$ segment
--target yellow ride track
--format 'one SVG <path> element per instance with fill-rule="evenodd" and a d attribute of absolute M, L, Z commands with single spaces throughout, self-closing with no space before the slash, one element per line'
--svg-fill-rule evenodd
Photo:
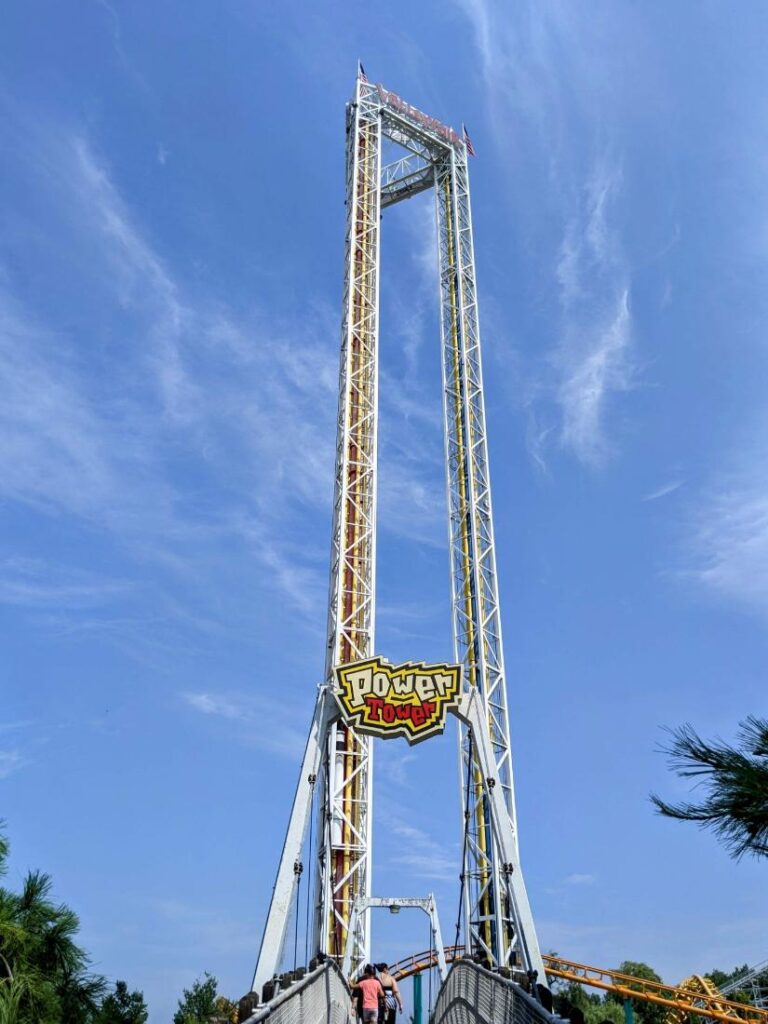
<path fill-rule="evenodd" d="M 599 968 L 547 955 L 543 957 L 547 975 L 612 992 L 624 998 L 661 1005 L 669 1008 L 664 1024 L 681 1024 L 689 1018 L 695 1016 L 726 1022 L 730 1024 L 768 1024 L 768 1011 L 746 1004 L 731 1001 L 722 997 L 709 979 L 695 974 L 676 986 L 639 978 L 613 970 Z M 396 979 L 400 980 L 437 966 L 437 957 L 434 950 L 428 950 L 408 957 L 391 966 L 389 971 Z M 445 961 L 450 962 L 464 957 L 464 946 L 445 947 Z"/>

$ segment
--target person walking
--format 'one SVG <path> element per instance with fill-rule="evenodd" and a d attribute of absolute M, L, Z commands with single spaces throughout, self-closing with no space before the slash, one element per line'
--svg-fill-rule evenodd
<path fill-rule="evenodd" d="M 359 992 L 363 1024 L 377 1024 L 379 1017 L 379 1001 L 385 1002 L 385 993 L 379 980 L 375 975 L 375 970 L 372 964 L 367 964 L 364 969 L 363 976 L 357 983 L 353 992 Z"/>
<path fill-rule="evenodd" d="M 403 1013 L 403 1003 L 399 988 L 395 979 L 389 972 L 388 964 L 384 963 L 380 963 L 375 966 L 379 973 L 379 980 L 384 991 L 386 1007 L 384 1024 L 395 1024 L 397 1012 Z"/>

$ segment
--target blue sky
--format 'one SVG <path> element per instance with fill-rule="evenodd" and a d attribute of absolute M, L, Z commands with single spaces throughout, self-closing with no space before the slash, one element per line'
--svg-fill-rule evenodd
<path fill-rule="evenodd" d="M 448 124 L 468 123 L 478 155 L 471 168 L 496 524 L 523 862 L 542 947 L 601 966 L 644 958 L 668 979 L 766 957 L 766 867 L 731 861 L 709 836 L 653 816 L 647 793 L 683 794 L 657 750 L 663 727 L 689 720 L 703 733 L 733 737 L 740 718 L 765 711 L 768 604 L 768 368 L 765 7 L 757 3 L 492 3 L 488 0 L 379 5 L 92 1 L 74 5 L 28 0 L 7 9 L 3 34 L 0 283 L 0 619 L 3 633 L 0 804 L 12 841 L 11 884 L 31 865 L 53 872 L 57 894 L 77 909 L 98 970 L 146 990 L 154 1024 L 169 1020 L 179 989 L 207 968 L 234 997 L 248 987 L 323 653 L 343 245 L 344 111 L 359 56 L 371 77 Z M 432 198 L 425 195 L 386 212 L 383 228 L 379 652 L 390 659 L 451 657 Z M 375 890 L 418 895 L 434 889 L 448 935 L 456 914 L 459 839 L 454 736 L 411 750 L 400 740 L 377 746 Z M 381 920 L 376 958 L 392 960 L 426 945 L 426 921 Z"/>

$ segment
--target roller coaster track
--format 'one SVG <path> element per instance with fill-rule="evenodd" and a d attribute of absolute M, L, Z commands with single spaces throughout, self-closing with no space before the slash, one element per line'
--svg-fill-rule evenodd
<path fill-rule="evenodd" d="M 612 992 L 626 999 L 638 1000 L 668 1007 L 666 1024 L 680 1024 L 692 1015 L 730 1023 L 739 1022 L 746 1024 L 768 1024 L 768 1010 L 728 1000 L 721 995 L 709 980 L 694 975 L 678 987 L 639 978 L 613 970 L 607 970 L 552 956 L 543 956 L 547 976 L 566 980 Z M 391 966 L 390 971 L 396 979 L 400 980 L 438 965 L 435 950 L 428 950 L 408 957 Z M 460 960 L 464 954 L 464 946 L 445 947 L 446 962 Z"/>

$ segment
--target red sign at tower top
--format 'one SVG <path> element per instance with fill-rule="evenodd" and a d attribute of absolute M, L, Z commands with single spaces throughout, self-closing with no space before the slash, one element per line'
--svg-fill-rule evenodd
<path fill-rule="evenodd" d="M 403 99 L 393 92 L 386 90 L 380 83 L 376 87 L 383 103 L 401 113 L 416 121 L 435 133 L 440 135 L 453 145 L 459 145 L 463 142 L 455 130 L 436 119 L 429 116 L 413 106 L 407 103 Z"/>

